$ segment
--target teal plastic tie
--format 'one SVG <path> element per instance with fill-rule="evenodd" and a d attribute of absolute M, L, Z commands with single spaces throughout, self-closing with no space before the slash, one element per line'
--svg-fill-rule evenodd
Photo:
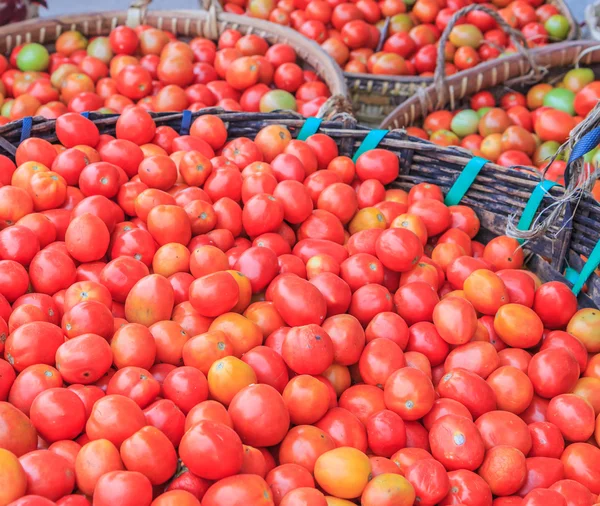
<path fill-rule="evenodd" d="M 318 132 L 319 129 L 322 122 L 322 118 L 310 117 L 307 118 L 298 135 L 296 139 L 304 141 L 312 135 Z"/>
<path fill-rule="evenodd" d="M 573 284 L 577 282 L 579 276 L 579 272 L 575 269 L 569 266 L 567 266 L 565 270 L 565 276 L 567 280 Z"/>
<path fill-rule="evenodd" d="M 594 271 L 600 264 L 600 240 L 594 248 L 591 253 L 587 261 L 584 265 L 576 280 L 572 289 L 572 292 L 577 296 L 590 276 Z"/>
<path fill-rule="evenodd" d="M 483 167 L 489 161 L 481 157 L 474 157 L 469 161 L 452 186 L 446 196 L 444 202 L 448 206 L 458 205 L 475 180 L 477 176 Z"/>
<path fill-rule="evenodd" d="M 352 158 L 353 162 L 356 162 L 359 157 L 364 153 L 377 147 L 387 134 L 390 130 L 371 130 L 367 135 Z"/>
<path fill-rule="evenodd" d="M 517 226 L 517 229 L 523 231 L 528 230 L 533 222 L 536 213 L 544 197 L 552 187 L 556 186 L 558 183 L 548 180 L 544 180 L 535 187 L 525 208 Z M 520 244 L 525 240 L 519 239 Z"/>

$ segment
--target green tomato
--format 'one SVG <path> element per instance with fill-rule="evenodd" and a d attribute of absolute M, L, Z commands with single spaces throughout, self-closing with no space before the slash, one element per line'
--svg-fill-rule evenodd
<path fill-rule="evenodd" d="M 113 109 L 106 107 L 102 107 L 98 109 L 94 112 L 101 114 L 116 114 L 117 112 Z"/>
<path fill-rule="evenodd" d="M 546 141 L 538 146 L 533 156 L 533 160 L 534 164 L 538 166 L 545 162 L 557 152 L 560 146 L 560 143 L 553 141 Z"/>
<path fill-rule="evenodd" d="M 482 118 L 486 113 L 492 109 L 492 107 L 486 107 L 488 106 L 484 107 L 483 107 L 477 110 L 477 115 L 478 113 L 479 118 Z"/>
<path fill-rule="evenodd" d="M 551 39 L 558 40 L 565 40 L 569 34 L 570 28 L 569 22 L 565 16 L 558 14 L 552 16 L 545 22 L 544 27 L 550 36 Z"/>
<path fill-rule="evenodd" d="M 575 95 L 573 92 L 565 88 L 555 88 L 547 92 L 543 99 L 543 106 L 549 107 L 566 112 L 572 116 L 575 115 L 574 105 Z"/>
<path fill-rule="evenodd" d="M 113 57 L 113 53 L 111 47 L 110 42 L 108 37 L 97 37 L 88 44 L 87 50 L 87 54 L 96 58 L 108 65 Z"/>
<path fill-rule="evenodd" d="M 7 99 L 2 105 L 0 112 L 1 116 L 5 117 L 10 118 L 11 109 L 14 101 L 14 99 Z"/>
<path fill-rule="evenodd" d="M 574 93 L 577 93 L 587 85 L 595 80 L 595 76 L 593 70 L 588 68 L 577 68 L 569 71 L 567 73 L 564 77 L 562 82 L 565 88 L 568 89 Z"/>
<path fill-rule="evenodd" d="M 297 106 L 295 98 L 291 93 L 283 90 L 276 89 L 268 92 L 263 95 L 259 103 L 260 112 L 271 112 L 277 110 L 290 110 L 295 111 L 297 110 Z"/>
<path fill-rule="evenodd" d="M 596 148 L 596 151 L 591 160 L 591 163 L 595 166 L 600 166 L 600 149 Z"/>
<path fill-rule="evenodd" d="M 19 52 L 16 59 L 17 67 L 22 71 L 46 71 L 49 65 L 49 52 L 45 47 L 37 43 L 30 43 L 23 46 L 23 47 Z"/>
<path fill-rule="evenodd" d="M 598 152 L 598 146 L 587 153 L 583 156 L 584 162 L 589 163 L 593 162 L 593 161 L 596 156 Z"/>
<path fill-rule="evenodd" d="M 467 109 L 458 112 L 453 118 L 451 122 L 451 130 L 460 137 L 465 137 L 478 131 L 479 117 L 478 113 L 471 109 Z"/>

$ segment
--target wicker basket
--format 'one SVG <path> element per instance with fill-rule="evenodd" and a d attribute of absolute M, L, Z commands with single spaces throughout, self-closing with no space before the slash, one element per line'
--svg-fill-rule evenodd
<path fill-rule="evenodd" d="M 570 41 L 529 51 L 532 60 L 520 54 L 485 63 L 475 68 L 449 77 L 429 86 L 399 106 L 382 121 L 381 128 L 404 128 L 415 124 L 424 119 L 425 115 L 433 110 L 446 109 L 453 110 L 464 106 L 472 95 L 483 90 L 489 90 L 498 97 L 510 90 L 525 91 L 531 86 L 540 82 L 558 80 L 569 70 L 577 65 L 584 65 L 594 70 L 600 79 L 600 46 L 592 41 Z M 538 68 L 532 68 L 532 61 Z M 527 80 L 522 78 L 528 76 Z"/>
<path fill-rule="evenodd" d="M 314 42 L 304 37 L 290 28 L 277 25 L 261 20 L 219 12 L 212 6 L 207 10 L 152 11 L 147 9 L 149 0 L 136 1 L 127 11 L 116 11 L 80 14 L 48 19 L 42 18 L 9 25 L 0 28 L 0 53 L 7 54 L 17 45 L 27 42 L 36 42 L 47 45 L 52 45 L 61 33 L 68 30 L 77 30 L 87 36 L 107 35 L 116 26 L 126 24 L 133 27 L 144 24 L 167 30 L 182 38 L 201 36 L 216 40 L 223 31 L 230 28 L 236 29 L 246 34 L 255 33 L 266 39 L 270 43 L 285 43 L 292 46 L 304 64 L 310 66 L 327 84 L 333 96 L 347 97 L 347 89 L 342 72 L 326 53 Z"/>
<path fill-rule="evenodd" d="M 568 70 L 579 64 L 583 65 L 594 70 L 596 76 L 600 79 L 600 46 L 590 41 L 572 41 L 549 47 L 541 48 L 531 52 L 534 62 L 546 70 L 543 74 L 532 74 L 531 62 L 523 56 L 513 56 L 494 62 L 484 64 L 477 68 L 448 78 L 441 88 L 431 85 L 416 96 L 406 101 L 384 120 L 380 128 L 386 129 L 403 128 L 420 123 L 427 113 L 439 109 L 456 109 L 468 104 L 469 97 L 481 90 L 488 90 L 494 93 L 498 98 L 509 90 L 526 91 L 528 87 L 542 80 L 549 82 L 560 80 Z M 550 254 L 546 251 L 539 251 L 545 256 L 552 259 L 552 266 L 563 273 L 566 263 L 579 271 L 582 265 L 581 256 L 588 257 L 600 238 L 600 205 L 591 195 L 586 194 L 576 207 L 565 206 L 564 214 L 559 221 L 561 227 L 554 227 L 549 232 L 549 237 L 557 238 Z M 596 297 L 600 297 L 600 277 L 591 276 L 589 286 L 590 292 Z M 533 76 L 529 82 L 522 82 L 522 76 Z M 507 212 L 519 214 L 519 209 Z M 510 83 L 515 79 L 521 83 Z M 500 169 L 500 175 L 506 169 Z"/>
<path fill-rule="evenodd" d="M 514 214 L 520 215 L 540 180 L 533 175 L 498 166 L 490 163 L 484 166 L 462 201 L 476 211 L 481 221 L 482 229 L 478 238 L 485 242 L 495 235 L 505 234 L 508 217 Z M 396 153 L 400 157 L 401 175 L 391 186 L 406 189 L 419 182 L 436 183 L 446 193 L 468 162 L 474 157 L 462 148 L 444 148 L 410 137 L 404 131 L 392 131 L 381 141 L 380 146 Z M 227 125 L 230 138 L 247 137 L 253 139 L 260 129 L 270 124 L 285 125 L 295 137 L 306 120 L 296 113 L 277 112 L 257 115 L 252 113 L 227 112 L 214 108 L 193 113 L 193 118 L 206 114 L 218 114 Z M 370 131 L 358 125 L 350 115 L 343 114 L 322 123 L 319 131 L 332 137 L 338 145 L 340 154 L 352 156 Z M 526 243 L 530 268 L 544 281 L 565 279 L 543 258 L 553 258 L 562 244 L 553 239 L 552 234 L 558 234 L 559 223 L 549 229 L 548 235 Z M 571 235 L 574 254 L 588 254 L 595 244 L 579 239 L 585 228 L 594 228 L 597 236 L 597 225 L 600 221 L 600 207 L 589 214 L 579 213 Z M 9 155 L 15 151 L 20 139 L 23 119 L 0 127 L 0 150 Z M 584 307 L 600 307 L 600 281 L 597 277 L 588 283 L 588 293 L 579 295 L 580 305 Z M 55 143 L 54 121 L 35 118 L 30 134 Z M 104 116 L 93 114 L 89 116 L 98 126 L 101 133 L 114 133 L 118 115 Z M 182 113 L 153 114 L 157 125 L 168 125 L 178 130 L 182 123 Z M 540 207 L 541 213 L 564 195 L 564 188 L 554 186 L 544 198 Z"/>
<path fill-rule="evenodd" d="M 415 96 L 419 90 L 428 86 L 433 82 L 433 78 L 423 78 L 416 76 L 384 76 L 362 73 L 345 73 L 350 95 L 357 118 L 363 122 L 373 126 L 377 125 L 400 104 L 411 97 Z M 556 6 L 569 21 L 571 29 L 566 40 L 576 40 L 579 35 L 579 27 L 568 7 L 563 0 L 551 0 L 550 3 Z"/>

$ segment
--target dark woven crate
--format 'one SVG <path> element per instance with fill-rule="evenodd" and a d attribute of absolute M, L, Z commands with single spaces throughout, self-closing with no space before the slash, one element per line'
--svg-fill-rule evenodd
<path fill-rule="evenodd" d="M 481 240 L 486 241 L 493 236 L 505 233 L 508 218 L 513 214 L 520 215 L 539 180 L 535 175 L 487 163 L 463 199 L 463 203 L 470 206 L 477 212 L 482 224 Z M 439 185 L 446 193 L 473 155 L 460 148 L 443 148 L 408 136 L 404 131 L 392 131 L 382 141 L 380 146 L 396 153 L 401 159 L 401 175 L 391 186 L 406 189 L 419 182 L 430 182 Z M 296 114 L 275 112 L 263 114 L 228 112 L 218 109 L 207 109 L 192 114 L 194 118 L 206 114 L 217 114 L 227 125 L 230 138 L 247 137 L 253 139 L 260 129 L 271 124 L 285 125 L 295 137 L 306 120 Z M 559 243 L 553 239 L 551 234 L 557 234 L 561 223 L 556 223 L 550 229 L 548 234 L 526 244 L 531 269 L 544 281 L 565 279 L 545 258 L 552 258 Z M 357 125 L 356 120 L 347 115 L 339 115 L 334 120 L 323 122 L 319 130 L 336 140 L 341 154 L 351 156 L 371 130 Z M 0 127 L 0 136 L 4 139 L 0 146 L 6 155 L 14 151 L 20 139 L 22 120 Z M 30 134 L 55 143 L 54 121 L 36 117 Z M 589 293 L 578 296 L 582 307 L 600 307 L 600 284 L 596 278 L 589 285 Z M 92 118 L 102 133 L 114 133 L 118 116 L 100 116 L 91 114 Z M 182 114 L 153 114 L 157 125 L 168 125 L 178 130 L 182 121 Z M 540 207 L 542 213 L 554 200 L 563 196 L 564 188 L 554 187 L 546 197 Z M 589 228 L 600 222 L 600 208 L 598 214 L 577 218 Z M 589 255 L 589 242 L 581 243 L 580 251 Z M 577 238 L 582 226 L 574 228 L 573 238 Z"/>

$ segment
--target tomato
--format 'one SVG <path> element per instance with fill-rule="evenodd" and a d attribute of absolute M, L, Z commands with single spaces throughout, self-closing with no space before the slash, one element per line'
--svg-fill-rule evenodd
<path fill-rule="evenodd" d="M 476 418 L 487 412 L 496 409 L 496 397 L 494 391 L 482 378 L 471 372 L 463 369 L 454 369 L 445 374 L 440 381 L 438 388 L 441 397 L 455 400 L 464 404 L 474 417 Z"/>
<path fill-rule="evenodd" d="M 562 348 L 554 348 L 550 347 L 540 352 L 533 356 L 528 368 L 528 375 L 534 387 L 535 392 L 539 395 L 545 398 L 552 398 L 563 393 L 570 392 L 577 382 L 580 370 L 576 359 L 570 351 Z M 559 368 L 558 363 L 561 364 Z"/>
<path fill-rule="evenodd" d="M 67 459 L 49 450 L 37 450 L 27 453 L 19 458 L 19 462 L 23 470 L 27 476 L 27 491 L 33 495 L 39 495 L 48 499 L 55 501 L 63 496 L 72 492 L 75 484 L 75 474 L 72 467 Z"/>
<path fill-rule="evenodd" d="M 245 504 L 255 504 L 258 506 L 270 506 L 274 505 L 272 494 L 268 485 L 261 476 L 248 474 L 223 479 L 211 486 L 205 494 L 202 502 L 208 506 L 218 506 L 226 504 L 233 506 L 241 506 Z"/>
<path fill-rule="evenodd" d="M 325 453 L 318 458 L 315 467 L 315 478 L 318 484 L 328 493 L 333 494 L 337 497 L 352 498 L 359 496 L 367 485 L 371 468 L 369 460 L 364 454 L 353 448 L 339 448 Z"/>
<path fill-rule="evenodd" d="M 446 472 L 442 464 L 432 459 L 423 459 L 414 463 L 407 469 L 405 474 L 406 478 L 413 486 L 416 497 L 416 501 L 426 504 L 436 504 L 447 495 L 450 489 L 450 483 Z"/>
<path fill-rule="evenodd" d="M 99 505 L 106 506 L 114 502 L 128 506 L 138 505 L 145 506 L 150 505 L 152 498 L 152 486 L 150 481 L 143 474 L 133 471 L 113 471 L 103 475 L 98 479 L 93 496 L 94 503 Z"/>
<path fill-rule="evenodd" d="M 548 405 L 547 418 L 548 422 L 555 424 L 559 429 L 566 441 L 587 441 L 593 433 L 595 425 L 595 413 L 592 405 L 584 399 L 574 394 L 562 394 L 553 398 Z"/>
<path fill-rule="evenodd" d="M 379 338 L 368 343 L 361 355 L 359 363 L 359 368 L 362 378 L 367 384 L 376 385 L 382 387 L 393 372 L 400 368 L 404 367 L 406 363 L 403 352 L 396 343 L 388 339 Z"/>

